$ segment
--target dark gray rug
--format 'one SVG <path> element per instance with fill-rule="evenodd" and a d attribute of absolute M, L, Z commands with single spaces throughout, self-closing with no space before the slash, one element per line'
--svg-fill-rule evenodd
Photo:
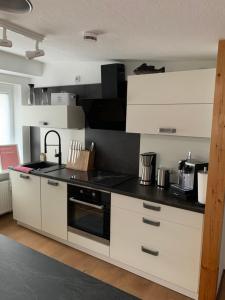
<path fill-rule="evenodd" d="M 130 295 L 105 283 L 61 263 L 22 245 L 0 234 L 0 299 L 7 300 L 81 300 L 133 300 L 137 298 Z"/>

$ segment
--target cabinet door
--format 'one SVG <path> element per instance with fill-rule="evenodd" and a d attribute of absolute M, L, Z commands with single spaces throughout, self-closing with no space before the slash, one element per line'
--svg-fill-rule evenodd
<path fill-rule="evenodd" d="M 183 71 L 175 72 L 170 72 L 155 74 L 131 76 L 128 77 L 128 104 L 166 104 L 209 103 L 213 103 L 214 96 L 215 78 L 216 73 L 214 69 L 202 69 L 200 70 Z"/>
<path fill-rule="evenodd" d="M 81 107 L 74 106 L 56 105 L 49 106 L 49 105 L 36 105 L 31 106 L 23 106 L 22 110 L 23 118 L 23 126 L 36 126 L 40 127 L 59 128 L 75 128 L 80 129 L 84 127 L 84 114 Z"/>
<path fill-rule="evenodd" d="M 40 177 L 28 174 L 17 172 L 11 170 L 10 175 L 12 187 L 13 211 L 13 215 L 14 219 L 23 223 L 31 226 L 37 229 L 41 229 L 41 214 L 40 191 Z"/>
<path fill-rule="evenodd" d="M 212 112 L 213 104 L 184 104 L 182 105 L 128 105 L 127 110 L 127 116 L 126 131 L 129 132 L 139 133 L 154 134 L 167 134 L 180 136 L 201 137 L 205 137 L 209 138 L 211 136 L 212 116 Z"/>
<path fill-rule="evenodd" d="M 45 178 L 41 178 L 41 198 L 42 220 L 42 230 L 50 234 L 63 239 L 67 239 L 67 185 L 66 183 L 53 180 Z"/>
<path fill-rule="evenodd" d="M 198 229 L 178 224 L 157 219 L 150 218 L 146 216 L 112 206 L 111 217 L 111 233 L 110 254 L 112 258 L 120 261 L 144 272 L 196 293 L 198 288 L 200 267 L 202 233 L 202 229 Z"/>

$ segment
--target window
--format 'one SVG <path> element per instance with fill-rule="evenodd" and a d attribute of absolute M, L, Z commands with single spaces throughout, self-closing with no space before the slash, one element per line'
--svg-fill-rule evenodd
<path fill-rule="evenodd" d="M 10 89 L 11 88 L 6 85 L 0 84 L 0 145 L 4 145 L 11 144 L 14 142 L 14 135 L 13 116 L 13 112 L 12 95 Z"/>

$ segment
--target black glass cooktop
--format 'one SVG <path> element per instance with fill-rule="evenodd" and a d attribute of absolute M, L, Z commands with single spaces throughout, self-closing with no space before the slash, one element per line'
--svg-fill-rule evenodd
<path fill-rule="evenodd" d="M 112 187 L 122 183 L 132 178 L 133 178 L 133 176 L 125 174 L 115 173 L 112 172 L 95 170 L 96 171 L 82 172 L 74 172 L 74 174 L 70 176 L 70 180 L 76 180 L 83 181 L 100 185 L 108 187 Z"/>

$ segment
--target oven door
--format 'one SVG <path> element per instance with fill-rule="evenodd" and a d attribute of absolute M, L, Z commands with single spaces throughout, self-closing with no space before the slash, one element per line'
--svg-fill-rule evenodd
<path fill-rule="evenodd" d="M 106 221 L 107 216 L 104 204 L 98 205 L 83 201 L 75 199 L 74 197 L 70 197 L 68 203 L 68 226 L 72 227 L 91 234 L 107 239 L 106 224 L 107 219 Z"/>

